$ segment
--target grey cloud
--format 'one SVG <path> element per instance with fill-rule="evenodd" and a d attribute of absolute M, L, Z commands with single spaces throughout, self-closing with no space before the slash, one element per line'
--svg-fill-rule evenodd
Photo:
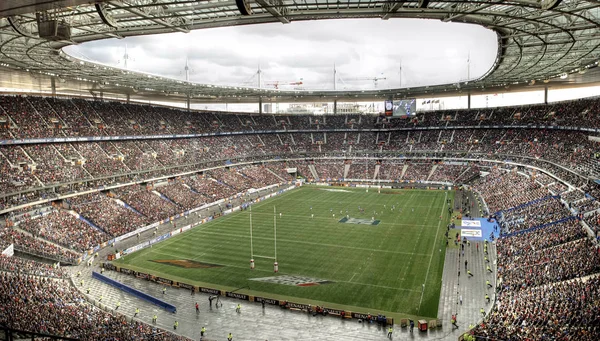
<path fill-rule="evenodd" d="M 379 82 L 379 88 L 400 86 L 399 66 L 402 62 L 402 82 L 404 86 L 412 86 L 455 82 L 466 77 L 466 55 L 471 55 L 471 77 L 477 77 L 488 70 L 495 57 L 497 47 L 495 33 L 475 25 L 458 24 L 427 20 L 404 20 L 397 19 L 388 21 L 376 20 L 343 20 L 294 22 L 289 25 L 272 24 L 232 27 L 194 31 L 188 34 L 168 34 L 152 36 L 132 37 L 121 40 L 101 40 L 67 48 L 67 52 L 93 60 L 122 67 L 117 61 L 122 60 L 126 43 L 130 58 L 129 65 L 130 69 L 184 79 L 183 70 L 187 56 L 192 72 L 191 79 L 203 83 L 239 85 L 254 79 L 259 62 L 263 71 L 263 80 L 293 81 L 303 79 L 306 88 L 333 88 L 332 71 L 335 62 L 339 78 L 346 80 L 346 86 L 360 89 L 373 88 L 373 81 L 350 81 L 354 78 L 386 77 Z"/>

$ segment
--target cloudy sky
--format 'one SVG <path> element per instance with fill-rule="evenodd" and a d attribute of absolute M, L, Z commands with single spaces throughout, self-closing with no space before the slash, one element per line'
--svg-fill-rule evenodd
<path fill-rule="evenodd" d="M 146 72 L 185 80 L 184 66 L 187 57 L 190 65 L 190 80 L 201 83 L 243 86 L 258 86 L 256 73 L 259 63 L 262 70 L 263 87 L 274 87 L 273 82 L 280 82 L 279 89 L 292 89 L 297 86 L 282 84 L 302 81 L 304 89 L 333 89 L 333 64 L 337 69 L 337 89 L 374 89 L 373 78 L 386 78 L 377 81 L 377 88 L 390 88 L 409 87 L 457 82 L 467 79 L 467 60 L 470 55 L 470 77 L 476 78 L 486 72 L 493 64 L 497 50 L 496 34 L 491 31 L 475 25 L 448 23 L 430 20 L 404 19 L 359 19 L 298 22 L 287 24 L 269 24 L 197 30 L 187 34 L 177 33 L 97 41 L 67 48 L 66 52 L 78 57 L 124 68 L 123 58 L 126 44 L 129 56 L 128 69 Z"/>

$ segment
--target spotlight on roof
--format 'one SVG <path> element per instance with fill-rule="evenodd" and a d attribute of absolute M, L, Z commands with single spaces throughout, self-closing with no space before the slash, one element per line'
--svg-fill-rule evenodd
<path fill-rule="evenodd" d="M 252 14 L 252 9 L 248 0 L 235 0 L 237 7 L 241 14 L 247 16 Z"/>
<path fill-rule="evenodd" d="M 560 79 L 566 79 L 568 76 L 568 74 L 566 73 L 564 73 L 560 75 Z"/>

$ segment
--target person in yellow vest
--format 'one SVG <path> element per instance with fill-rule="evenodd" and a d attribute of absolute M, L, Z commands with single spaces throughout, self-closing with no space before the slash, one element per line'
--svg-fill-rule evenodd
<path fill-rule="evenodd" d="M 232 333 L 229 333 L 227 339 L 228 341 L 232 341 L 233 339 Z"/>
<path fill-rule="evenodd" d="M 116 305 L 116 306 L 115 310 L 118 310 L 120 306 L 121 305 L 119 301 L 118 301 Z"/>
<path fill-rule="evenodd" d="M 391 339 L 393 334 L 393 328 L 391 325 L 388 329 L 388 332 L 387 337 Z"/>
<path fill-rule="evenodd" d="M 489 265 L 487 265 L 486 268 L 487 271 L 491 273 L 492 272 L 493 272 Z"/>
<path fill-rule="evenodd" d="M 480 311 L 481 315 L 484 316 L 485 316 L 485 312 L 484 308 L 481 308 Z"/>
<path fill-rule="evenodd" d="M 486 284 L 488 288 L 492 288 L 493 287 L 488 279 L 487 281 L 486 279 Z"/>
<path fill-rule="evenodd" d="M 153 316 L 152 322 L 155 324 L 157 323 L 157 316 L 155 313 Z"/>
<path fill-rule="evenodd" d="M 90 294 L 90 290 L 89 286 L 86 290 L 86 293 L 89 294 Z"/>
<path fill-rule="evenodd" d="M 78 277 L 82 276 L 81 275 L 81 271 L 78 271 L 77 276 Z"/>
<path fill-rule="evenodd" d="M 166 293 L 166 289 L 167 291 L 166 287 L 165 288 L 164 286 L 162 291 L 164 296 Z"/>
<path fill-rule="evenodd" d="M 103 298 L 103 295 L 100 295 L 99 300 L 101 302 Z"/>
<path fill-rule="evenodd" d="M 174 324 L 174 330 L 176 330 L 178 326 L 178 321 L 175 321 Z"/>
<path fill-rule="evenodd" d="M 239 313 L 241 313 L 241 304 L 238 303 L 236 308 L 236 312 Z"/>
<path fill-rule="evenodd" d="M 487 303 L 490 303 L 490 298 L 488 294 L 486 292 L 485 296 L 485 300 L 486 298 Z"/>
<path fill-rule="evenodd" d="M 136 317 L 139 313 L 140 312 L 139 308 L 136 308 L 135 310 L 134 317 Z"/>
<path fill-rule="evenodd" d="M 205 332 L 206 332 L 206 328 L 203 326 L 201 329 L 201 337 L 203 337 Z"/>
<path fill-rule="evenodd" d="M 84 279 L 81 279 L 80 284 L 80 286 L 84 286 Z"/>

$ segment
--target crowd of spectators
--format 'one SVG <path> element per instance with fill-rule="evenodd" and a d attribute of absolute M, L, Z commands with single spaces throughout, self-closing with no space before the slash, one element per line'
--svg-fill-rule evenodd
<path fill-rule="evenodd" d="M 402 171 L 404 167 L 404 163 L 398 163 L 394 162 L 382 161 L 380 165 L 378 177 L 379 179 L 388 180 L 399 180 L 402 174 Z"/>
<path fill-rule="evenodd" d="M 599 210 L 594 212 L 588 212 L 590 213 L 584 215 L 584 220 L 594 233 L 599 240 L 600 240 L 600 214 Z"/>
<path fill-rule="evenodd" d="M 118 188 L 112 192 L 121 200 L 143 215 L 148 221 L 155 222 L 164 220 L 181 212 L 181 208 L 157 195 L 150 188 L 143 188 L 140 186 L 130 186 L 123 188 Z"/>
<path fill-rule="evenodd" d="M 266 154 L 276 156 L 292 155 L 299 152 L 326 152 L 395 150 L 400 151 L 462 151 L 466 157 L 484 157 L 528 163 L 546 169 L 577 187 L 584 185 L 585 179 L 559 165 L 575 170 L 583 175 L 594 175 L 596 161 L 593 157 L 594 145 L 584 133 L 533 129 L 509 129 L 479 130 L 468 129 L 464 130 L 403 131 L 380 133 L 363 132 L 333 133 L 290 133 L 224 136 L 171 140 L 92 142 L 67 143 L 29 146 L 5 146 L 0 149 L 0 168 L 7 176 L 0 179 L 0 188 L 9 193 L 34 187 L 139 171 L 146 172 L 163 172 L 165 168 L 180 169 L 197 160 L 239 158 L 245 156 L 259 157 Z M 106 112 L 89 118 L 81 116 L 90 126 L 97 136 L 118 132 L 140 133 L 143 128 L 134 128 L 145 110 L 152 112 L 160 124 L 146 123 L 146 128 L 174 127 L 166 117 L 176 111 L 162 108 L 135 106 L 131 107 L 118 103 L 91 104 L 81 100 L 64 101 L 69 111 Z M 256 115 L 247 120 L 238 115 L 226 119 L 218 118 L 226 114 L 213 115 L 207 123 L 209 132 L 213 122 L 218 122 L 216 132 L 229 124 L 236 129 L 249 127 L 236 123 L 261 121 L 261 129 L 277 128 L 276 119 L 260 119 Z M 130 113 L 136 119 L 111 121 L 110 129 L 93 128 L 91 121 L 101 121 Z M 304 119 L 287 117 L 283 120 L 293 125 Z M 31 106 L 27 100 L 22 100 L 24 106 Z M 329 118 L 330 122 L 347 120 Z M 435 172 L 432 177 L 436 178 L 443 173 Z M 59 124 L 67 124 L 59 117 Z M 363 125 L 369 119 L 363 117 Z M 57 105 L 52 99 L 52 107 Z M 120 124 L 127 126 L 121 130 Z M 159 114 L 164 109 L 167 113 Z"/>
<path fill-rule="evenodd" d="M 240 174 L 247 176 L 248 179 L 252 179 L 253 185 L 260 188 L 279 183 L 284 182 L 279 176 L 272 173 L 267 167 L 263 166 L 249 166 L 239 170 Z"/>
<path fill-rule="evenodd" d="M 547 189 L 542 188 L 541 186 L 530 178 L 515 171 L 503 172 L 497 169 L 493 169 L 487 176 L 481 177 L 474 183 L 473 187 L 481 194 L 491 213 L 518 206 L 549 195 Z"/>
<path fill-rule="evenodd" d="M 314 166 L 318 176 L 321 181 L 342 179 L 344 176 L 344 172 L 345 166 L 344 162 L 340 160 L 338 161 L 333 160 L 331 161 L 326 161 L 316 162 Z"/>
<path fill-rule="evenodd" d="M 36 165 L 35 169 L 33 173 L 41 182 L 47 185 L 74 181 L 93 177 L 83 169 L 83 167 L 74 160 L 82 158 L 64 153 L 71 150 L 65 150 L 65 145 L 57 144 L 48 145 L 40 144 L 37 145 L 27 145 L 22 147 L 25 152 L 32 158 Z M 59 146 L 62 146 L 63 151 L 60 152 Z"/>
<path fill-rule="evenodd" d="M 350 166 L 347 176 L 348 179 L 361 179 L 370 180 L 374 179 L 375 171 L 375 160 L 369 160 L 365 162 L 359 160 L 355 160 Z"/>
<path fill-rule="evenodd" d="M 552 198 L 545 199 L 547 200 L 541 199 L 538 201 L 519 208 L 513 209 L 509 211 L 503 211 L 502 218 L 500 223 L 502 232 L 511 233 L 516 232 L 549 223 L 557 221 L 570 216 L 570 212 L 566 209 L 560 200 Z"/>
<path fill-rule="evenodd" d="M 74 251 L 49 242 L 41 238 L 37 238 L 11 227 L 0 227 L 0 243 L 6 246 L 13 244 L 16 250 L 21 251 L 42 257 L 72 264 L 76 263 L 81 254 Z"/>
<path fill-rule="evenodd" d="M 521 290 L 508 290 L 499 295 L 495 306 L 492 311 L 482 323 L 475 328 L 474 334 L 482 339 L 495 340 L 565 340 L 594 341 L 600 338 L 598 310 L 598 297 L 600 293 L 600 279 L 597 275 L 591 278 L 579 278 L 569 281 L 550 283 Z"/>
<path fill-rule="evenodd" d="M 265 164 L 265 167 L 269 169 L 271 171 L 276 174 L 285 181 L 289 181 L 292 179 L 290 173 L 288 173 L 288 164 L 285 162 L 279 162 L 275 163 L 271 163 Z"/>
<path fill-rule="evenodd" d="M 53 264 L 44 263 L 26 259 L 19 257 L 0 255 L 0 272 L 10 272 L 22 275 L 31 275 L 44 277 L 61 278 L 67 278 L 69 274 L 65 269 Z"/>
<path fill-rule="evenodd" d="M 376 116 L 353 114 L 327 115 L 320 116 L 308 115 L 239 114 L 204 112 L 200 115 L 183 110 L 139 104 L 125 104 L 121 102 L 93 101 L 81 99 L 66 99 L 18 96 L 1 96 L 0 106 L 15 124 L 11 131 L 12 135 L 36 137 L 45 136 L 76 136 L 114 134 L 134 134 L 147 135 L 163 131 L 167 134 L 203 133 L 213 131 L 248 131 L 266 129 L 278 130 L 293 129 L 322 129 L 343 128 L 350 129 L 380 127 L 385 128 L 407 128 L 417 126 L 440 126 L 451 125 L 458 126 L 487 124 L 524 125 L 531 123 L 542 123 L 546 125 L 576 126 L 581 119 L 585 119 L 593 127 L 600 126 L 600 120 L 594 118 L 593 113 L 600 103 L 597 98 L 580 100 L 544 105 L 440 111 L 419 113 L 416 119 L 408 120 L 382 120 Z M 442 134 L 440 141 L 453 139 L 451 135 Z M 34 125 L 27 122 L 45 123 Z"/>
<path fill-rule="evenodd" d="M 429 161 L 425 163 L 407 163 L 408 167 L 403 175 L 401 180 L 406 181 L 412 181 L 427 180 L 428 177 L 431 171 L 433 166 Z"/>
<path fill-rule="evenodd" d="M 193 176 L 187 177 L 184 180 L 193 190 L 209 198 L 213 201 L 215 201 L 229 197 L 237 194 L 237 190 L 205 175 L 204 176 L 197 175 Z"/>
<path fill-rule="evenodd" d="M 66 248 L 78 251 L 80 253 L 93 247 L 107 240 L 108 236 L 102 232 L 90 226 L 81 220 L 76 218 L 71 214 L 63 210 L 55 210 L 49 214 L 28 219 L 20 222 L 17 227 L 32 234 L 34 237 L 38 237 L 60 245 Z"/>
<path fill-rule="evenodd" d="M 111 238 L 108 237 L 115 237 L 126 233 L 149 224 L 155 222 L 119 204 L 113 199 L 102 193 L 94 193 L 68 198 L 70 208 L 95 225 L 103 230 L 107 235 L 100 235 L 100 243 Z M 97 230 L 92 228 L 93 232 Z M 97 243 L 92 246 L 99 245 Z"/>
<path fill-rule="evenodd" d="M 460 175 L 467 170 L 467 167 L 463 165 L 438 164 L 435 170 L 428 179 L 428 181 L 436 181 L 455 182 Z"/>
<path fill-rule="evenodd" d="M 66 281 L 59 279 L 53 279 L 22 274 L 18 272 L 0 272 L 0 324 L 16 329 L 74 338 L 81 340 L 146 340 L 169 341 L 191 340 L 168 332 L 138 321 L 132 321 L 124 316 L 110 314 L 87 303 L 84 296 Z"/>
<path fill-rule="evenodd" d="M 185 185 L 178 180 L 176 180 L 166 185 L 162 186 L 156 188 L 160 193 L 164 195 L 172 201 L 181 206 L 182 210 L 189 210 L 194 208 L 199 207 L 207 203 L 210 199 L 197 192 L 192 191 L 189 186 Z"/>
<path fill-rule="evenodd" d="M 568 192 L 560 194 L 560 197 L 564 200 L 569 203 L 572 203 L 581 200 L 583 200 L 585 197 L 584 193 L 578 190 L 573 190 Z"/>
<path fill-rule="evenodd" d="M 555 179 L 546 174 L 542 173 L 537 173 L 533 175 L 533 176 L 536 182 L 537 181 L 541 185 L 545 187 L 547 187 L 551 184 L 555 183 L 556 181 Z"/>
<path fill-rule="evenodd" d="M 548 186 L 547 188 L 555 195 L 561 195 L 568 190 L 569 187 L 557 181 L 549 185 Z"/>
<path fill-rule="evenodd" d="M 510 233 L 528 227 L 539 226 L 538 228 L 499 238 L 496 243 L 498 272 L 497 300 L 491 312 L 470 332 L 477 337 L 495 340 L 552 340 L 556 339 L 592 341 L 600 338 L 600 317 L 597 313 L 600 278 L 600 249 L 588 236 L 577 217 L 570 217 L 566 209 L 559 200 L 547 197 L 545 193 L 537 191 L 537 187 L 530 188 L 527 192 L 536 191 L 536 195 L 523 197 L 520 193 L 531 184 L 531 179 L 513 172 L 505 173 L 495 170 L 480 182 L 478 189 L 494 206 L 496 210 L 503 211 L 504 225 L 519 221 L 511 226 Z M 488 191 L 497 191 L 503 188 L 506 201 L 491 195 Z M 582 192 L 577 192 L 575 196 L 569 194 L 565 197 L 580 200 Z M 528 203 L 532 199 L 538 201 L 517 209 L 511 209 L 520 204 Z M 584 219 L 592 221 L 598 217 L 589 213 Z M 505 181 L 512 178 L 517 185 L 512 187 Z M 547 185 L 552 182 L 543 180 L 535 182 Z"/>
<path fill-rule="evenodd" d="M 472 164 L 468 166 L 466 170 L 462 173 L 455 179 L 455 183 L 468 183 L 479 177 L 481 173 L 481 170 L 479 166 L 475 164 Z"/>
<path fill-rule="evenodd" d="M 220 169 L 215 169 L 208 172 L 212 178 L 216 179 L 217 181 L 226 185 L 232 188 L 238 193 L 240 193 L 254 187 L 254 184 L 237 171 L 235 168 L 218 168 Z"/>
<path fill-rule="evenodd" d="M 578 220 L 572 219 L 567 221 L 549 226 L 545 228 L 534 230 L 528 233 L 525 233 L 515 237 L 500 238 L 497 243 L 497 249 L 499 262 L 504 264 L 521 256 L 532 254 L 537 251 L 549 248 L 583 238 L 587 235 Z"/>

